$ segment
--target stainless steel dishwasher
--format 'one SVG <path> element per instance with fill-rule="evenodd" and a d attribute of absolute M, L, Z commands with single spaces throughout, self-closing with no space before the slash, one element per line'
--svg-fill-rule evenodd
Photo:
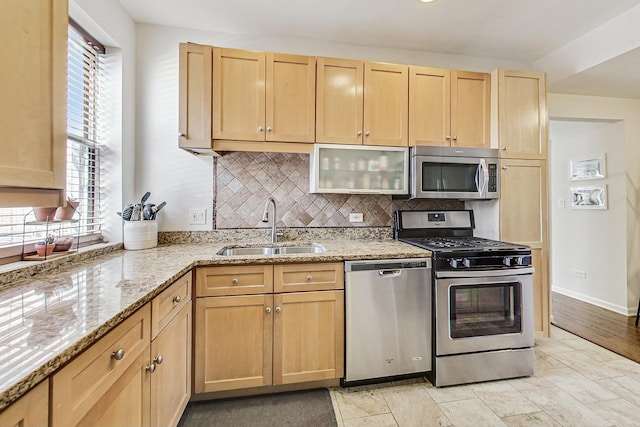
<path fill-rule="evenodd" d="M 344 385 L 353 382 L 421 373 L 430 371 L 432 364 L 432 315 L 431 258 L 417 258 L 415 259 L 402 259 L 349 261 L 345 262 L 345 292 L 346 360 Z"/>

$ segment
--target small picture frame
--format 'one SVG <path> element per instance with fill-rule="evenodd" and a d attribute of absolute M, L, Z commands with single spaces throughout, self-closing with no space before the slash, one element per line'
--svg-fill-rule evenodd
<path fill-rule="evenodd" d="M 606 186 L 571 187 L 570 191 L 571 209 L 607 209 L 607 190 Z"/>
<path fill-rule="evenodd" d="M 569 160 L 569 178 L 571 181 L 584 180 L 601 179 L 606 177 L 606 155 L 604 154 L 579 158 Z"/>

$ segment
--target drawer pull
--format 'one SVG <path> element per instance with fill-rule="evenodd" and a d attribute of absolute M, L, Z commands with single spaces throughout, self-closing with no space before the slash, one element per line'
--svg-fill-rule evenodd
<path fill-rule="evenodd" d="M 153 363 L 157 364 L 158 365 L 163 363 L 164 359 L 162 355 L 160 355 L 155 358 L 154 357 Z"/>
<path fill-rule="evenodd" d="M 306 281 L 311 281 L 313 277 L 311 276 L 313 275 L 308 275 L 306 279 L 308 280 Z"/>
<path fill-rule="evenodd" d="M 278 306 L 275 308 L 276 313 L 277 312 L 278 313 L 282 311 L 282 308 Z"/>
<path fill-rule="evenodd" d="M 265 313 L 271 313 L 272 310 L 271 307 L 266 307 L 265 311 L 267 312 Z"/>
<path fill-rule="evenodd" d="M 173 299 L 173 302 L 177 304 L 177 303 L 181 302 L 182 299 L 180 295 L 176 295 Z"/>
<path fill-rule="evenodd" d="M 145 367 L 145 370 L 151 373 L 153 373 L 156 369 L 156 365 L 155 363 L 151 363 L 151 364 Z"/>
<path fill-rule="evenodd" d="M 116 351 L 112 352 L 111 357 L 112 359 L 117 360 L 121 360 L 124 358 L 125 354 L 125 350 L 122 348 L 121 348 Z"/>
<path fill-rule="evenodd" d="M 235 285 L 236 285 L 240 282 L 239 281 L 237 278 L 233 278 L 235 279 L 232 279 L 232 283 Z"/>

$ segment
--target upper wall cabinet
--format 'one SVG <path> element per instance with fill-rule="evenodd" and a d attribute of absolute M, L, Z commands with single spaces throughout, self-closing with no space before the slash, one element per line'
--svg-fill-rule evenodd
<path fill-rule="evenodd" d="M 408 66 L 400 65 L 331 58 L 317 58 L 316 123 L 316 141 L 326 143 L 375 145 L 388 146 L 408 146 Z"/>
<path fill-rule="evenodd" d="M 36 1 L 4 0 L 0 17 L 0 56 L 2 60 L 0 67 L 0 125 L 3 135 L 0 140 L 0 206 L 36 206 L 41 205 L 58 206 L 63 204 L 66 173 L 66 92 L 67 35 L 68 17 L 67 0 L 42 0 Z"/>
<path fill-rule="evenodd" d="M 436 68 L 410 66 L 409 71 L 409 145 L 433 145 L 479 147 L 489 147 L 490 111 L 490 74 L 459 71 Z"/>
<path fill-rule="evenodd" d="M 546 79 L 544 73 L 526 72 L 502 70 L 496 70 L 491 74 L 494 81 L 493 105 L 497 110 L 495 127 L 497 131 L 498 143 L 502 157 L 507 158 L 542 159 L 547 158 L 547 120 L 546 97 Z"/>
<path fill-rule="evenodd" d="M 233 49 L 213 48 L 213 138 L 227 140 L 282 142 L 314 142 L 315 118 L 314 102 L 315 98 L 315 57 L 247 51 Z"/>

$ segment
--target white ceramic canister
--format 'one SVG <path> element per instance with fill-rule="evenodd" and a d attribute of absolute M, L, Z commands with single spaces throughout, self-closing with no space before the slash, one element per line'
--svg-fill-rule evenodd
<path fill-rule="evenodd" d="M 124 221 L 123 232 L 124 249 L 133 250 L 147 249 L 156 247 L 158 242 L 158 225 L 157 220 L 145 220 L 141 221 Z"/>

